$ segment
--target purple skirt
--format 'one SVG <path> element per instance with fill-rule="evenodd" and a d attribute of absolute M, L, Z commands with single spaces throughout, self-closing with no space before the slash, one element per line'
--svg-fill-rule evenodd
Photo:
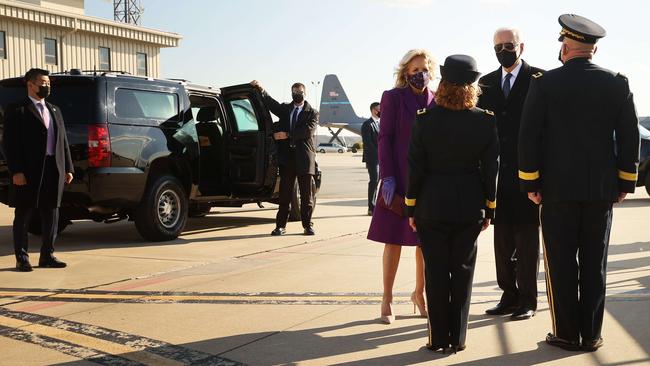
<path fill-rule="evenodd" d="M 409 225 L 407 217 L 401 217 L 389 210 L 377 205 L 374 209 L 372 218 L 367 238 L 371 240 L 387 244 L 395 244 L 405 246 L 420 246 L 419 238 Z"/>

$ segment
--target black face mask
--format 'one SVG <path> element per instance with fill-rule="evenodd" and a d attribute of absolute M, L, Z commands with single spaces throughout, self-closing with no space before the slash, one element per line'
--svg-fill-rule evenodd
<path fill-rule="evenodd" d="M 44 85 L 40 85 L 39 88 L 38 92 L 36 93 L 38 97 L 43 99 L 48 97 L 50 94 L 50 86 Z"/>
<path fill-rule="evenodd" d="M 297 104 L 301 104 L 304 100 L 304 94 L 296 93 L 292 93 L 292 98 L 293 102 Z"/>
<path fill-rule="evenodd" d="M 560 62 L 560 63 L 564 64 L 563 60 L 562 59 L 562 49 L 560 49 L 558 57 L 558 59 Z"/>
<path fill-rule="evenodd" d="M 500 64 L 505 68 L 509 68 L 514 65 L 518 58 L 515 52 L 505 51 L 507 50 L 503 50 L 500 52 L 495 54 Z"/>

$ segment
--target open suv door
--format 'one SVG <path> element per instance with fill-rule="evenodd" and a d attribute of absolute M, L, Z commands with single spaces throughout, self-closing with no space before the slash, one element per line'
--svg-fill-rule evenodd
<path fill-rule="evenodd" d="M 277 161 L 275 144 L 272 135 L 272 119 L 270 114 L 263 104 L 261 94 L 249 84 L 243 84 L 220 89 L 228 116 L 230 136 L 227 140 L 226 147 L 230 163 L 228 172 L 231 180 L 233 196 L 240 198 L 253 197 L 272 193 L 277 179 Z"/>

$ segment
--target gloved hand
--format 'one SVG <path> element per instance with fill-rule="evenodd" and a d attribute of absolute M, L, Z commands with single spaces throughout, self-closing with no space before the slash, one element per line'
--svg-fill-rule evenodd
<path fill-rule="evenodd" d="M 383 198 L 386 205 L 390 205 L 392 201 L 396 187 L 396 183 L 394 177 L 387 177 L 382 179 L 382 186 L 381 193 Z"/>

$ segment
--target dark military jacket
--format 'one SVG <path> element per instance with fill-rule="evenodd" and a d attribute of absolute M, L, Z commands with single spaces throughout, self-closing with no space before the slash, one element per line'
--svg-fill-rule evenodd
<path fill-rule="evenodd" d="M 496 204 L 496 182 L 498 170 L 498 140 L 494 113 L 477 108 L 459 111 L 453 111 L 436 105 L 424 113 L 420 111 L 413 127 L 408 154 L 409 172 L 409 183 L 405 199 L 408 217 L 447 222 L 469 222 L 493 217 Z"/>
<path fill-rule="evenodd" d="M 638 119 L 627 79 L 621 75 L 600 67 L 585 58 L 578 58 L 567 61 L 565 65 L 533 78 L 524 107 L 519 142 L 519 175 L 524 192 L 540 191 L 545 202 L 573 201 L 578 202 L 601 201 L 615 201 L 620 192 L 634 192 L 636 180 L 639 155 L 639 140 Z"/>
<path fill-rule="evenodd" d="M 520 125 L 522 111 L 532 75 L 544 71 L 534 67 L 523 61 L 508 98 L 505 97 L 502 89 L 503 71 L 501 67 L 481 78 L 479 82 L 482 92 L 477 107 L 489 110 L 496 114 L 500 157 L 497 193 L 498 204 L 495 216 L 495 223 L 526 224 L 539 224 L 539 209 L 533 202 L 529 200 L 526 194 L 521 192 L 518 175 L 518 157 L 517 150 Z"/>

